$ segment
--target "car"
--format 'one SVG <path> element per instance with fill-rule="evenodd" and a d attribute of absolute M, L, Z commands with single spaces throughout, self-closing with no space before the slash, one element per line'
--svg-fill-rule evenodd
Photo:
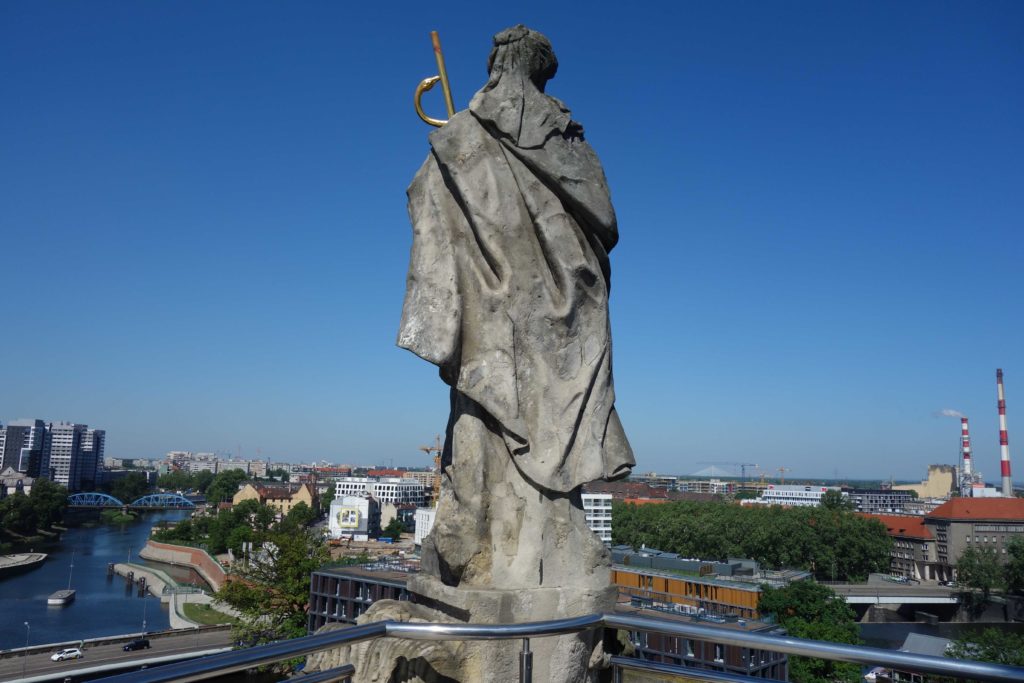
<path fill-rule="evenodd" d="M 127 652 L 150 648 L 150 640 L 143 638 L 140 638 L 133 640 L 123 646 L 123 651 Z"/>
<path fill-rule="evenodd" d="M 57 652 L 51 656 L 51 660 L 56 662 L 59 661 L 63 661 L 69 659 L 76 659 L 84 657 L 82 651 L 78 648 L 66 648 Z"/>

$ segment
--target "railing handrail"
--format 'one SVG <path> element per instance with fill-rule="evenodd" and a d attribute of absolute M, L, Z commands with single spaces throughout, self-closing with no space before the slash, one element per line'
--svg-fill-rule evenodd
<path fill-rule="evenodd" d="M 514 639 L 558 635 L 601 627 L 661 633 L 744 647 L 750 647 L 795 655 L 870 665 L 881 665 L 901 670 L 988 681 L 1018 683 L 1024 679 L 1024 668 L 893 651 L 876 648 L 749 632 L 700 624 L 684 623 L 655 618 L 614 614 L 591 614 L 572 618 L 514 624 L 455 624 L 449 623 L 373 622 L 166 666 L 102 679 L 105 683 L 188 683 L 383 636 L 420 640 L 473 640 Z"/>

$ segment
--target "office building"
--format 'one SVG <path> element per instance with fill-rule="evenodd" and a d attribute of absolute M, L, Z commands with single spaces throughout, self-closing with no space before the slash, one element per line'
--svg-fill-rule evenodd
<path fill-rule="evenodd" d="M 828 491 L 840 491 L 839 487 L 810 485 L 769 485 L 758 498 L 742 501 L 743 504 L 754 504 L 777 505 L 792 507 L 811 507 L 820 505 L 821 498 Z"/>
<path fill-rule="evenodd" d="M 359 496 L 367 494 L 378 500 L 380 503 L 407 504 L 418 506 L 424 506 L 424 486 L 414 479 L 402 477 L 341 477 L 335 481 L 335 495 L 337 499 L 346 496 Z"/>
<path fill-rule="evenodd" d="M 25 473 L 32 477 L 38 477 L 46 445 L 47 432 L 43 420 L 33 419 L 31 420 L 17 420 L 10 423 L 6 426 L 0 426 L 0 470 L 11 468 L 19 472 Z"/>
<path fill-rule="evenodd" d="M 870 514 L 902 514 L 906 512 L 908 504 L 914 499 L 910 490 L 875 489 L 848 489 L 844 491 L 855 511 Z"/>
<path fill-rule="evenodd" d="M 605 544 L 610 544 L 612 540 L 612 495 L 607 493 L 590 493 L 584 492 L 581 497 L 587 525 Z"/>

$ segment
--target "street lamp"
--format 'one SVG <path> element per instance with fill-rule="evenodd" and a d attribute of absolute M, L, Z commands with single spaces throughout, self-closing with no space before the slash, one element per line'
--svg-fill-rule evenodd
<path fill-rule="evenodd" d="M 25 650 L 23 657 L 22 678 L 24 678 L 26 669 L 28 653 L 27 649 L 29 643 L 30 625 L 28 621 L 23 622 L 26 628 Z"/>

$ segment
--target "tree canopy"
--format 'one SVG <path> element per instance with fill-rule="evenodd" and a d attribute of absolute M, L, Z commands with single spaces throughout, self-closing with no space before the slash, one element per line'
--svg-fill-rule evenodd
<path fill-rule="evenodd" d="M 278 527 L 267 535 L 261 551 L 247 562 L 235 563 L 229 573 L 229 580 L 217 594 L 217 598 L 239 611 L 243 617 L 235 627 L 235 635 L 238 640 L 254 644 L 306 635 L 307 610 L 311 572 L 329 562 L 329 553 L 321 535 L 307 529 L 298 532 Z"/>
<path fill-rule="evenodd" d="M 125 476 L 114 480 L 106 487 L 111 495 L 125 503 L 130 503 L 144 495 L 151 490 L 148 480 L 145 474 L 141 472 L 132 472 Z"/>
<path fill-rule="evenodd" d="M 961 586 L 981 591 L 983 598 L 987 600 L 994 589 L 1001 587 L 1003 580 L 1003 569 L 995 552 L 971 547 L 964 550 L 956 564 L 957 576 L 957 581 Z"/>
<path fill-rule="evenodd" d="M 657 505 L 635 505 L 613 502 L 613 541 L 639 547 L 643 545 L 702 559 L 752 558 L 768 568 L 801 568 L 811 570 L 819 579 L 864 580 L 870 572 L 887 571 L 890 563 L 891 540 L 884 526 L 877 520 L 860 516 L 846 510 L 813 507 L 785 508 L 777 506 L 742 506 L 730 503 L 681 501 Z"/>
<path fill-rule="evenodd" d="M 0 531 L 10 534 L 24 535 L 33 533 L 38 529 L 46 529 L 60 521 L 67 506 L 67 488 L 49 480 L 40 478 L 34 481 L 29 496 L 19 492 L 0 500 Z"/>
<path fill-rule="evenodd" d="M 828 587 L 809 581 L 797 581 L 784 588 L 763 587 L 758 607 L 762 613 L 772 614 L 791 636 L 849 644 L 861 644 L 854 611 Z M 790 658 L 790 679 L 802 683 L 833 683 L 837 681 L 855 682 L 860 680 L 859 667 L 854 664 L 794 656 Z"/>
<path fill-rule="evenodd" d="M 226 470 L 215 475 L 207 488 L 205 494 L 208 502 L 213 504 L 224 501 L 231 502 L 240 485 L 248 479 L 248 475 L 242 470 L 234 469 L 236 470 Z"/>
<path fill-rule="evenodd" d="M 1012 666 L 1024 666 L 1024 634 L 1010 632 L 997 628 L 987 628 L 982 631 L 969 634 L 955 640 L 947 651 L 946 656 L 953 658 L 983 661 Z"/>

